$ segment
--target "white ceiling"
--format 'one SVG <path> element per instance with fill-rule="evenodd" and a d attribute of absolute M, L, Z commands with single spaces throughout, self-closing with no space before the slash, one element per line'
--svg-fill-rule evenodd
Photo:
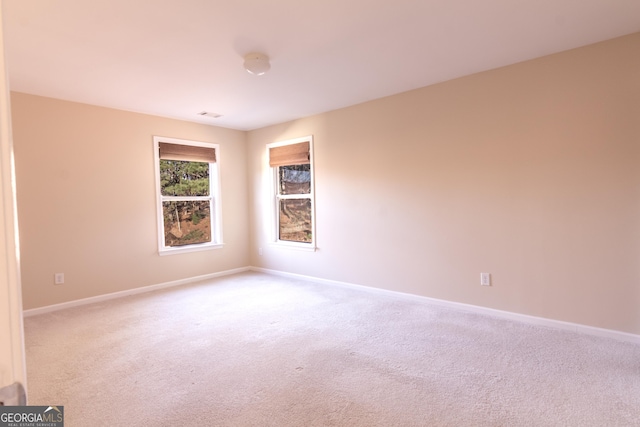
<path fill-rule="evenodd" d="M 482 71 L 640 31 L 640 0 L 397 0 L 393 1 L 349 0 L 3 0 L 5 40 L 12 90 L 51 97 L 245 130 L 249 130 L 355 104 Z M 243 55 L 256 50 L 271 56 L 272 69 L 263 76 L 252 76 L 242 69 Z M 223 115 L 217 119 L 197 116 L 203 110 Z"/>

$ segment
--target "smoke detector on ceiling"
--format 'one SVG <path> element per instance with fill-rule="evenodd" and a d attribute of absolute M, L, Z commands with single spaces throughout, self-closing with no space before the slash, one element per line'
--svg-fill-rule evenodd
<path fill-rule="evenodd" d="M 256 52 L 245 55 L 244 60 L 244 68 L 251 74 L 257 75 L 259 76 L 265 74 L 270 68 L 270 63 L 269 58 L 267 55 L 260 53 L 254 53 Z"/>

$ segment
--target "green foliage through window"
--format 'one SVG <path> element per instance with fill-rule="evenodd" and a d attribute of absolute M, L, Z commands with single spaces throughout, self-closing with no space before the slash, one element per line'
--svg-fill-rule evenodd
<path fill-rule="evenodd" d="M 161 190 L 162 196 L 208 196 L 210 191 L 209 186 L 209 163 L 184 161 L 164 160 L 160 160 L 160 170 Z"/>
<path fill-rule="evenodd" d="M 210 206 L 210 200 L 176 200 L 163 202 L 163 209 L 165 236 L 165 246 L 179 246 L 209 242 L 211 241 Z M 188 161 L 160 160 L 160 175 L 162 196 L 179 197 L 208 197 L 210 193 L 210 182 L 209 178 L 210 168 L 209 163 Z"/>

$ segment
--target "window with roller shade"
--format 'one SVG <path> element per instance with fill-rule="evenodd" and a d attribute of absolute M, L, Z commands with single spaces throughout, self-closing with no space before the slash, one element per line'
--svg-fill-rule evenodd
<path fill-rule="evenodd" d="M 268 152 L 269 165 L 272 169 L 274 183 L 273 188 L 275 241 L 279 243 L 315 249 L 314 187 L 312 145 L 312 136 L 292 140 L 269 144 L 267 148 Z"/>
<path fill-rule="evenodd" d="M 158 209 L 158 234 L 159 250 L 160 254 L 208 249 L 222 246 L 221 228 L 218 167 L 219 161 L 219 146 L 215 144 L 158 137 L 154 137 Z"/>

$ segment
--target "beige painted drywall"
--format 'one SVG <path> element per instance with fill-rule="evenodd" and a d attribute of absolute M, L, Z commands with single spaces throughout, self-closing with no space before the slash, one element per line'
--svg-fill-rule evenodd
<path fill-rule="evenodd" d="M 640 87 L 640 33 L 455 80 L 344 109 L 250 132 L 248 149 L 251 221 L 251 265 L 376 287 L 632 333 L 640 334 Z M 314 134 L 318 252 L 303 252 L 271 245 L 269 181 L 265 152 L 266 143 Z M 480 287 L 479 273 L 492 273 L 492 287 Z"/>
<path fill-rule="evenodd" d="M 24 309 L 28 309 L 248 266 L 246 136 L 244 132 L 18 93 L 11 95 L 16 166 L 18 214 L 20 227 L 21 259 Z M 158 256 L 153 145 L 153 135 L 220 143 L 224 248 L 215 250 L 164 256 Z M 55 272 L 65 273 L 65 285 L 54 286 Z"/>

